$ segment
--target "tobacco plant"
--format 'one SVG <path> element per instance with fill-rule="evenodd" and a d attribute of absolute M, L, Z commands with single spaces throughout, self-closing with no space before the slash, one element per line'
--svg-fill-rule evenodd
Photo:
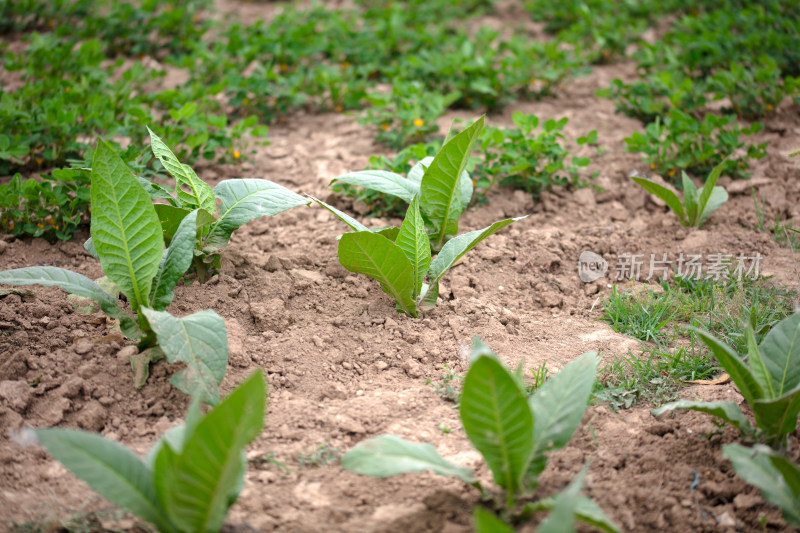
<path fill-rule="evenodd" d="M 757 427 L 754 427 L 735 402 L 699 402 L 684 400 L 670 403 L 651 412 L 655 416 L 679 409 L 686 409 L 704 412 L 721 419 L 735 427 L 744 435 L 777 447 L 785 447 L 788 436 L 796 430 L 800 411 L 800 313 L 796 313 L 781 321 L 770 330 L 759 345 L 757 345 L 753 325 L 749 324 L 744 333 L 747 349 L 747 362 L 738 356 L 735 351 L 705 331 L 694 330 L 715 356 L 734 382 L 752 410 Z"/>
<path fill-rule="evenodd" d="M 137 341 L 140 352 L 130 360 L 137 373 L 137 385 L 141 385 L 147 377 L 149 363 L 165 356 L 169 362 L 184 362 L 187 366 L 172 378 L 172 383 L 185 393 L 198 394 L 206 401 L 214 404 L 218 399 L 218 386 L 225 374 L 228 354 L 227 336 L 223 319 L 211 310 L 201 311 L 183 318 L 177 318 L 164 311 L 172 301 L 174 286 L 191 265 L 200 210 L 195 208 L 186 214 L 175 229 L 169 246 L 165 248 L 163 230 L 151 199 L 123 161 L 110 145 L 101 140 L 94 151 L 90 187 L 92 214 L 89 246 L 98 258 L 105 275 L 117 289 L 109 293 L 85 276 L 65 269 L 49 266 L 25 267 L 0 272 L 0 283 L 15 285 L 31 285 L 56 286 L 70 293 L 95 301 L 110 318 L 118 321 L 122 334 Z M 122 309 L 118 298 L 119 291 L 126 297 L 134 316 Z"/>
<path fill-rule="evenodd" d="M 597 369 L 597 354 L 588 352 L 563 368 L 528 399 L 520 370 L 513 374 L 487 346 L 475 337 L 472 353 L 472 364 L 464 380 L 460 406 L 460 415 L 467 437 L 482 455 L 493 475 L 494 481 L 505 493 L 505 501 L 499 504 L 502 520 L 513 523 L 522 522 L 540 510 L 555 512 L 564 502 L 561 497 L 570 492 L 572 516 L 609 532 L 619 530 L 590 499 L 578 495 L 582 474 L 576 484 L 559 497 L 524 503 L 534 492 L 547 462 L 547 454 L 565 446 L 578 426 L 589 401 Z M 453 464 L 443 458 L 432 445 L 413 443 L 392 435 L 383 435 L 360 443 L 342 458 L 342 465 L 346 470 L 375 477 L 386 477 L 409 472 L 431 471 L 439 475 L 455 477 L 479 489 L 486 500 L 490 497 L 470 469 Z M 483 511 L 477 511 L 479 522 L 484 522 Z M 570 527 L 564 521 L 561 527 Z"/>
<path fill-rule="evenodd" d="M 154 444 L 143 461 L 127 448 L 98 434 L 69 429 L 53 428 L 32 430 L 36 439 L 60 462 L 102 496 L 156 527 L 162 533 L 200 533 L 220 531 L 228 510 L 235 502 L 243 486 L 247 463 L 243 448 L 260 434 L 264 424 L 266 388 L 260 369 L 209 413 L 202 415 L 198 401 L 191 402 L 184 424 L 170 429 Z"/>
<path fill-rule="evenodd" d="M 647 191 L 664 201 L 676 215 L 682 225 L 700 228 L 709 216 L 728 200 L 727 192 L 724 188 L 715 186 L 725 164 L 724 160 L 713 169 L 698 196 L 698 190 L 686 173 L 682 171 L 682 179 L 684 194 L 683 204 L 673 191 L 646 178 L 638 177 L 633 177 L 633 180 Z"/>
<path fill-rule="evenodd" d="M 152 199 L 165 202 L 155 204 L 154 208 L 163 230 L 164 241 L 171 242 L 177 230 L 190 213 L 197 211 L 196 219 L 197 231 L 192 253 L 191 266 L 199 281 L 203 284 L 219 266 L 220 254 L 229 241 L 234 231 L 251 220 L 264 216 L 272 216 L 299 205 L 308 205 L 310 201 L 275 183 L 262 179 L 234 179 L 222 181 L 213 189 L 198 177 L 191 167 L 181 163 L 166 144 L 148 128 L 153 153 L 176 182 L 174 193 L 169 189 L 142 178 L 138 179 Z M 217 210 L 217 201 L 221 206 Z"/>
<path fill-rule="evenodd" d="M 385 193 L 408 199 L 410 204 L 401 227 L 370 229 L 346 214 L 319 200 L 313 199 L 333 213 L 355 231 L 341 236 L 338 247 L 340 264 L 350 271 L 364 274 L 380 282 L 382 290 L 393 297 L 399 310 L 413 317 L 435 305 L 439 290 L 439 282 L 447 271 L 465 254 L 486 238 L 520 218 L 510 218 L 496 222 L 490 226 L 454 237 L 458 229 L 458 218 L 469 202 L 472 192 L 472 183 L 464 171 L 469 155 L 483 124 L 483 118 L 448 141 L 431 161 L 423 160 L 409 172 L 409 178 L 383 171 L 365 171 L 349 174 L 337 179 L 346 183 L 368 186 Z M 439 251 L 434 259 L 431 251 Z"/>
<path fill-rule="evenodd" d="M 766 446 L 757 445 L 750 449 L 738 444 L 723 445 L 723 456 L 730 460 L 739 476 L 747 482 L 759 488 L 765 499 L 781 509 L 785 520 L 791 525 L 800 528 L 800 466 L 792 462 L 783 455 L 778 453 Z"/>

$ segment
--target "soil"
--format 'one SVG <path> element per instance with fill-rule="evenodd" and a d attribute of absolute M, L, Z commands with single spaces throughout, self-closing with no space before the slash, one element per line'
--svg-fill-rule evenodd
<path fill-rule="evenodd" d="M 489 487 L 492 478 L 465 436 L 455 408 L 431 388 L 447 367 L 463 375 L 473 334 L 482 338 L 511 366 L 537 367 L 545 362 L 552 373 L 585 351 L 596 350 L 608 358 L 639 350 L 639 342 L 616 333 L 600 321 L 599 301 L 610 289 L 617 259 L 624 254 L 706 254 L 761 255 L 760 271 L 784 286 L 800 287 L 798 256 L 757 230 L 751 188 L 766 199 L 766 221 L 789 217 L 800 228 L 800 159 L 790 160 L 785 154 L 800 145 L 800 106 L 784 103 L 753 141 L 769 141 L 769 156 L 754 163 L 750 182 L 721 180 L 732 196 L 701 230 L 686 229 L 630 182 L 629 173 L 650 174 L 638 155 L 625 152 L 622 138 L 642 128 L 639 122 L 614 113 L 613 103 L 593 95 L 616 77 L 632 77 L 633 67 L 626 63 L 595 68 L 593 74 L 571 81 L 555 98 L 540 102 L 521 102 L 487 118 L 490 124 L 510 126 L 514 109 L 548 118 L 569 117 L 566 134 L 569 140 L 596 128 L 606 155 L 592 157 L 596 188 L 547 192 L 538 203 L 520 191 L 494 190 L 487 205 L 471 209 L 462 217 L 461 231 L 481 228 L 503 217 L 529 215 L 479 246 L 445 277 L 438 306 L 421 320 L 400 315 L 375 281 L 346 272 L 337 262 L 336 237 L 346 228 L 321 208 L 298 208 L 273 218 L 256 220 L 237 231 L 224 255 L 222 273 L 205 285 L 179 286 L 170 313 L 182 315 L 210 307 L 226 319 L 231 356 L 223 394 L 260 366 L 268 375 L 270 392 L 267 428 L 247 450 L 251 463 L 243 491 L 227 520 L 234 527 L 260 531 L 325 532 L 468 532 L 478 492 L 460 482 L 424 473 L 376 480 L 346 472 L 336 464 L 308 465 L 315 453 L 322 464 L 326 454 L 340 454 L 365 438 L 387 433 L 434 444 L 447 459 L 475 469 Z M 142 453 L 167 429 L 181 421 L 188 399 L 167 382 L 175 369 L 163 362 L 154 365 L 146 386 L 136 391 L 128 359 L 131 344 L 110 331 L 103 316 L 76 313 L 59 290 L 33 287 L 0 298 L 0 529 L 31 520 L 40 524 L 95 510 L 103 527 L 136 529 L 133 518 L 118 513 L 41 449 L 19 444 L 20 427 L 62 426 L 97 431 Z M 718 428 L 708 416 L 689 413 L 655 420 L 646 405 L 619 412 L 593 405 L 569 445 L 552 455 L 536 496 L 559 493 L 587 461 L 586 493 L 625 531 L 789 531 L 779 512 L 736 476 L 721 452 L 721 444 L 738 441 L 735 431 Z M 266 178 L 349 209 L 352 203 L 329 193 L 328 181 L 343 172 L 366 168 L 369 156 L 389 152 L 373 142 L 375 133 L 348 114 L 297 114 L 270 128 L 268 145 L 242 166 L 200 166 L 197 173 L 210 184 L 232 177 Z M 0 240 L 0 269 L 37 265 L 61 266 L 97 279 L 100 265 L 82 250 L 86 234 L 54 247 L 41 240 Z M 577 273 L 578 256 L 586 249 L 602 255 L 611 265 L 606 278 L 583 284 Z M 743 400 L 734 386 L 730 383 L 713 386 L 690 385 L 680 392 L 683 398 Z M 475 118 L 460 112 L 441 120 L 443 130 L 454 116 Z M 256 16 L 258 4 L 246 4 L 248 17 Z M 534 531 L 539 515 L 521 531 Z M 375 226 L 400 221 L 371 219 Z"/>

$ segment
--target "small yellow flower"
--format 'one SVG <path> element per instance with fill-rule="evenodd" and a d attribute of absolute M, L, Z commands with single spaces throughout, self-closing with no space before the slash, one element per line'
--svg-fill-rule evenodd
<path fill-rule="evenodd" d="M 773 107 L 772 105 L 768 104 L 766 106 L 767 111 L 772 111 Z"/>
<path fill-rule="evenodd" d="M 675 170 L 673 169 L 669 171 L 669 175 L 670 177 L 674 176 L 675 172 Z"/>
<path fill-rule="evenodd" d="M 653 164 L 650 165 L 651 170 L 655 170 L 655 165 Z"/>
<path fill-rule="evenodd" d="M 45 226 L 41 223 L 37 223 L 36 225 L 38 228 L 42 228 Z"/>
<path fill-rule="evenodd" d="M 241 155 L 239 151 L 234 149 L 233 156 L 235 159 L 239 159 Z"/>
<path fill-rule="evenodd" d="M 66 93 L 70 92 L 70 88 L 68 87 L 67 86 L 64 90 L 65 94 Z"/>
<path fill-rule="evenodd" d="M 53 225 L 53 229 L 57 231 L 59 230 L 59 226 L 57 225 Z"/>
<path fill-rule="evenodd" d="M 421 127 L 424 125 L 424 121 L 422 119 L 418 118 L 414 120 L 413 123 L 416 127 Z"/>
<path fill-rule="evenodd" d="M 334 112 L 342 112 L 343 110 L 343 106 L 341 105 L 337 105 L 334 110 L 336 111 Z"/>
<path fill-rule="evenodd" d="M 9 230 L 13 230 L 14 228 L 14 224 L 13 222 L 9 224 Z"/>
<path fill-rule="evenodd" d="M 244 98 L 242 101 L 243 106 L 244 105 L 247 105 L 249 101 L 248 98 Z"/>
<path fill-rule="evenodd" d="M 279 66 L 280 71 L 284 71 L 288 70 L 288 65 L 284 63 L 281 63 Z"/>
<path fill-rule="evenodd" d="M 350 67 L 350 63 L 346 61 L 345 61 L 341 63 L 341 67 L 344 69 L 346 69 Z"/>
<path fill-rule="evenodd" d="M 35 163 L 36 161 L 37 165 L 41 165 L 43 161 L 41 158 L 35 158 Z"/>
<path fill-rule="evenodd" d="M 381 126 L 381 127 L 384 131 L 388 131 L 389 127 L 389 124 L 385 123 L 384 122 Z"/>
<path fill-rule="evenodd" d="M 535 79 L 537 78 L 531 78 L 529 81 L 530 84 L 535 84 L 537 80 Z"/>

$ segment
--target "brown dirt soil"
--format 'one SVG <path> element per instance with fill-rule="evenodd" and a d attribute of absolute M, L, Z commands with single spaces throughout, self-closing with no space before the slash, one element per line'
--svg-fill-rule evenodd
<path fill-rule="evenodd" d="M 243 493 L 229 515 L 229 524 L 258 531 L 327 532 L 468 532 L 478 493 L 457 481 L 425 474 L 377 480 L 345 472 L 337 465 L 305 466 L 319 446 L 339 454 L 366 438 L 387 432 L 434 445 L 449 461 L 477 468 L 480 478 L 491 486 L 491 476 L 466 438 L 452 404 L 439 397 L 425 381 L 437 381 L 445 365 L 463 375 L 472 335 L 479 335 L 512 367 L 523 361 L 527 370 L 546 362 L 552 373 L 588 349 L 611 355 L 638 349 L 638 342 L 615 333 L 598 320 L 600 297 L 609 290 L 609 278 L 585 285 L 577 276 L 576 260 L 583 249 L 601 253 L 611 264 L 623 253 L 761 253 L 763 271 L 785 286 L 800 286 L 797 255 L 775 243 L 770 236 L 754 231 L 755 215 L 749 186 L 725 181 L 735 192 L 702 230 L 688 230 L 628 181 L 630 171 L 649 172 L 638 156 L 624 151 L 622 139 L 642 125 L 615 113 L 611 102 L 593 97 L 615 77 L 632 75 L 630 64 L 596 68 L 592 75 L 572 81 L 555 100 L 515 104 L 489 122 L 510 125 L 512 110 L 533 112 L 544 118 L 569 116 L 567 139 L 595 128 L 608 154 L 594 158 L 589 170 L 600 172 L 595 183 L 604 190 L 554 191 L 535 204 L 522 192 L 495 190 L 486 206 L 469 210 L 462 219 L 461 230 L 473 230 L 505 216 L 531 215 L 482 244 L 445 277 L 438 307 L 419 321 L 399 314 L 376 282 L 347 273 L 337 262 L 336 238 L 345 228 L 320 208 L 301 208 L 240 228 L 223 257 L 223 272 L 205 286 L 179 286 L 171 312 L 179 316 L 210 307 L 227 320 L 231 363 L 222 388 L 225 394 L 259 366 L 268 373 L 270 389 L 267 428 L 248 450 L 251 463 Z M 110 507 L 41 449 L 21 446 L 12 438 L 20 427 L 62 426 L 98 431 L 143 454 L 162 432 L 181 421 L 188 399 L 167 382 L 174 370 L 163 362 L 155 364 L 146 387 L 135 390 L 128 361 L 129 343 L 109 330 L 104 318 L 75 313 L 60 290 L 35 287 L 0 299 L 0 528 L 31 520 L 38 523 Z M 626 531 L 788 531 L 779 511 L 765 503 L 759 492 L 738 479 L 721 452 L 721 444 L 738 440 L 733 430 L 719 431 L 709 417 L 692 413 L 655 420 L 646 405 L 618 413 L 593 405 L 567 448 L 552 454 L 537 497 L 561 491 L 585 463 L 590 463 L 586 492 Z M 330 179 L 346 171 L 365 168 L 369 156 L 387 151 L 373 142 L 373 132 L 344 114 L 297 115 L 270 129 L 271 144 L 242 166 L 200 166 L 199 175 L 213 184 L 228 177 L 263 177 L 347 207 L 349 201 L 333 197 L 326 187 Z M 800 109 L 785 104 L 757 139 L 770 141 L 768 158 L 755 163 L 751 185 L 767 199 L 767 221 L 781 214 L 800 224 L 800 162 L 784 155 L 800 143 Z M 103 273 L 81 247 L 86 235 L 53 247 L 40 240 L 0 241 L 0 269 L 44 264 L 65 267 L 97 279 Z M 681 397 L 744 401 L 731 383 L 718 386 L 692 386 L 681 390 Z M 137 528 L 131 517 L 101 511 L 103 527 Z M 265 460 L 270 454 L 288 467 L 288 473 Z M 533 531 L 539 516 L 521 531 Z"/>

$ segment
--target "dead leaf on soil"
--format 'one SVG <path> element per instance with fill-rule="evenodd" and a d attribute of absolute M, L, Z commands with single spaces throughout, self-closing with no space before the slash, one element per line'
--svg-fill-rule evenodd
<path fill-rule="evenodd" d="M 726 383 L 730 381 L 730 377 L 727 373 L 723 373 L 718 377 L 714 379 L 710 380 L 701 380 L 685 381 L 685 383 L 705 385 L 718 385 Z"/>

